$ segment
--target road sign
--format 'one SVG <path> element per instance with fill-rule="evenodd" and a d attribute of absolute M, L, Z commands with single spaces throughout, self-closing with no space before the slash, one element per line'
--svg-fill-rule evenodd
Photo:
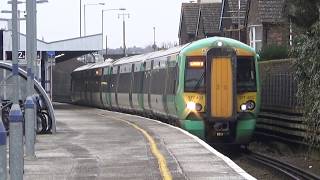
<path fill-rule="evenodd" d="M 49 51 L 47 52 L 48 58 L 54 58 L 55 56 L 55 51 Z"/>

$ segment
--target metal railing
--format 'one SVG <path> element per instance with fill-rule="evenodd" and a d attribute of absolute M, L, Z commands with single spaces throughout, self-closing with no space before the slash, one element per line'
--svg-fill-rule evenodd
<path fill-rule="evenodd" d="M 264 62 L 260 62 L 259 64 L 261 79 L 260 77 L 261 83 L 261 110 L 264 111 L 281 112 L 285 113 L 302 114 L 303 110 L 302 106 L 300 105 L 296 96 L 297 90 L 297 83 L 294 78 L 294 68 L 292 63 L 293 59 L 286 59 L 284 60 L 280 60 Z"/>
<path fill-rule="evenodd" d="M 257 125 L 256 134 L 266 136 L 280 140 L 300 144 L 305 142 L 303 140 L 305 136 L 306 127 L 303 123 L 302 115 L 303 111 L 303 107 L 300 105 L 296 96 L 297 90 L 297 83 L 294 77 L 294 68 L 292 59 L 286 59 L 284 60 L 279 60 L 263 62 L 259 63 L 261 79 L 261 112 L 257 120 Z"/>

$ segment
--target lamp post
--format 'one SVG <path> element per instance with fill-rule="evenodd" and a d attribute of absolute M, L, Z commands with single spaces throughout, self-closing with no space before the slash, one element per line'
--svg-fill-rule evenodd
<path fill-rule="evenodd" d="M 129 19 L 130 14 L 129 13 L 121 13 L 123 14 L 118 14 L 118 18 L 120 18 L 121 15 L 123 19 L 123 52 L 125 58 L 127 55 L 126 49 L 125 38 L 125 19 L 126 15 Z"/>
<path fill-rule="evenodd" d="M 17 13 L 17 18 L 18 22 L 17 23 L 18 39 L 18 50 L 20 50 L 20 40 L 19 36 L 20 32 L 20 22 L 21 20 L 25 20 L 25 18 L 20 18 L 20 13 L 23 12 L 25 13 L 25 11 L 22 11 L 18 10 Z M 1 13 L 12 13 L 12 11 L 6 10 L 2 10 Z M 8 23 L 8 27 L 12 25 L 12 21 L 9 20 Z M 9 30 L 13 28 L 11 27 L 7 29 L 9 29 Z"/>
<path fill-rule="evenodd" d="M 102 12 L 102 19 L 101 17 L 102 21 L 102 25 L 101 32 L 103 39 L 104 37 L 104 12 L 107 11 L 111 11 L 116 10 L 123 11 L 127 9 L 125 8 L 118 8 L 116 9 L 103 9 Z M 107 54 L 107 42 L 106 43 L 106 56 Z M 103 44 L 104 44 L 102 39 L 102 51 L 103 49 Z M 107 41 L 107 39 L 105 40 Z"/>
<path fill-rule="evenodd" d="M 31 68 L 30 73 L 34 71 L 36 72 L 32 74 L 35 75 L 35 79 L 39 78 L 40 80 L 40 72 L 39 74 L 40 69 L 35 62 L 37 58 L 37 39 L 36 41 L 37 36 L 36 32 L 37 28 L 36 19 L 36 4 L 48 3 L 48 0 L 28 0 L 26 1 L 16 1 L 17 4 L 26 4 L 26 10 L 27 14 L 26 23 L 26 55 L 27 63 L 30 61 L 32 67 Z M 8 1 L 8 4 L 12 4 L 13 1 Z M 32 93 L 33 91 L 33 84 L 29 86 L 32 87 Z M 27 72 L 28 70 L 28 63 L 27 65 Z M 28 87 L 27 89 L 27 95 L 28 93 Z M 32 82 L 30 83 L 33 83 L 33 79 Z"/>
<path fill-rule="evenodd" d="M 155 27 L 153 27 L 153 41 L 154 39 L 153 47 L 154 51 L 156 51 L 156 47 L 155 38 Z"/>
<path fill-rule="evenodd" d="M 106 4 L 104 3 L 91 3 L 87 4 L 84 4 L 84 36 L 86 36 L 86 6 L 100 6 L 98 5 L 102 6 Z"/>

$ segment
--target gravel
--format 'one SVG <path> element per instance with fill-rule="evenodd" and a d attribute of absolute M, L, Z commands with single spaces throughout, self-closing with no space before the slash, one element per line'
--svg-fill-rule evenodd
<path fill-rule="evenodd" d="M 273 141 L 267 142 L 259 142 L 255 141 L 255 142 L 250 143 L 248 149 L 253 152 L 257 152 L 277 159 L 308 171 L 320 176 L 320 152 L 315 153 L 311 156 L 307 156 L 307 151 L 305 148 L 295 145 L 291 145 Z M 256 178 L 260 180 L 268 180 L 270 179 L 275 180 L 287 178 L 277 171 L 270 168 L 249 160 L 248 158 L 244 156 L 238 151 L 234 151 L 234 148 L 230 147 L 232 148 L 228 148 L 218 149 L 218 150 L 223 153 L 230 158 L 237 164 L 247 172 Z"/>

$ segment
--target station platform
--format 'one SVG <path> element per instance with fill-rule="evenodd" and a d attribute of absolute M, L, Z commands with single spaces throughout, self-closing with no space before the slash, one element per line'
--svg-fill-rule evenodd
<path fill-rule="evenodd" d="M 255 179 L 248 174 L 228 158 L 218 152 L 198 138 L 181 129 L 157 121 L 142 117 L 103 110 L 66 104 L 54 103 L 57 124 L 56 134 L 37 136 L 36 145 L 36 159 L 28 159 L 24 161 L 24 179 L 28 180 L 77 179 L 143 179 L 193 179 L 197 180 L 206 179 Z"/>

